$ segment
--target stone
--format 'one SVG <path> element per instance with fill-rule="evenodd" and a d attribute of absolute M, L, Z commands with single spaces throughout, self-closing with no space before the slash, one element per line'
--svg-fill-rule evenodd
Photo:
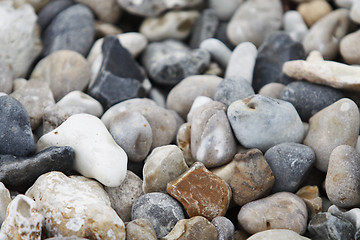
<path fill-rule="evenodd" d="M 284 84 L 275 82 L 273 82 L 265 85 L 259 90 L 258 94 L 276 99 L 281 99 L 282 92 L 286 86 Z"/>
<path fill-rule="evenodd" d="M 99 182 L 80 176 L 72 176 L 68 177 L 59 172 L 49 172 L 39 177 L 31 188 L 27 190 L 25 195 L 35 200 L 38 206 L 39 211 L 45 218 L 46 237 L 62 236 L 91 237 L 91 239 L 97 239 L 110 240 L 121 239 L 125 240 L 125 227 L 123 222 L 111 207 L 109 198 Z"/>
<path fill-rule="evenodd" d="M 101 2 L 101 4 L 95 0 L 76 0 L 77 3 L 80 3 L 85 5 L 89 7 L 93 12 L 97 18 L 98 19 L 105 22 L 110 23 L 115 23 L 119 18 L 121 14 L 121 10 L 116 0 L 106 0 Z"/>
<path fill-rule="evenodd" d="M 112 120 L 109 129 L 110 134 L 111 134 L 115 141 L 126 153 L 130 161 L 138 162 L 143 161 L 147 156 L 150 151 L 152 143 L 153 138 L 152 129 L 149 123 L 143 115 L 138 112 L 134 112 L 127 111 L 117 114 Z"/>
<path fill-rule="evenodd" d="M 307 54 L 314 50 L 320 51 L 324 58 L 328 60 L 334 59 L 338 53 L 339 48 L 339 44 L 342 38 L 346 35 L 349 30 L 351 22 L 349 16 L 349 10 L 341 8 L 333 11 L 314 24 L 304 38 L 302 42 L 306 53 Z"/>
<path fill-rule="evenodd" d="M 23 78 L 17 78 L 13 80 L 12 83 L 13 87 L 12 85 L 13 91 L 15 91 L 19 89 L 25 85 L 25 84 L 29 81 Z"/>
<path fill-rule="evenodd" d="M 2 182 L 0 182 L 0 225 L 2 224 L 6 217 L 6 214 L 7 208 L 10 202 L 12 201 L 9 190 L 8 190 Z"/>
<path fill-rule="evenodd" d="M 341 55 L 344 59 L 347 64 L 355 64 L 359 65 L 360 63 L 360 52 L 356 47 L 354 48 L 358 42 L 360 38 L 360 30 L 357 31 L 349 34 L 344 37 L 340 42 L 340 51 Z"/>
<path fill-rule="evenodd" d="M 234 224 L 227 218 L 225 217 L 219 216 L 215 218 L 210 222 L 215 226 L 217 233 L 218 237 L 216 238 L 219 240 L 232 240 L 235 230 Z"/>
<path fill-rule="evenodd" d="M 84 56 L 87 54 L 93 42 L 94 34 L 94 18 L 92 12 L 85 6 L 81 4 L 77 4 L 69 7 L 65 9 L 58 14 L 56 16 L 42 33 L 42 40 L 44 47 L 42 54 L 44 57 L 56 51 L 61 50 L 70 50 L 75 51 L 79 53 Z"/>
<path fill-rule="evenodd" d="M 40 32 L 36 24 L 37 18 L 33 8 L 27 4 L 18 8 L 14 8 L 11 1 L 2 1 L 0 4 L 0 32 L 2 33 L 0 39 L 0 61 L 7 67 L 13 71 L 13 76 L 14 78 L 26 76 L 31 66 L 42 50 L 42 46 L 40 38 Z"/>
<path fill-rule="evenodd" d="M 351 99 L 344 98 L 334 103 L 317 113 L 309 119 L 310 128 L 303 142 L 306 145 L 312 148 L 316 155 L 315 166 L 323 172 L 326 172 L 328 168 L 329 158 L 332 151 L 338 146 L 343 145 L 347 145 L 355 147 L 357 141 L 359 129 L 359 111 L 357 106 Z"/>
<path fill-rule="evenodd" d="M 343 209 L 338 208 L 336 205 L 331 205 L 328 210 L 328 212 L 337 217 L 343 219 L 345 219 L 351 222 L 357 231 L 359 229 L 360 225 L 360 217 L 359 219 L 360 213 L 360 209 L 358 208 L 354 208 L 350 210 L 347 211 Z"/>
<path fill-rule="evenodd" d="M 274 99 L 260 95 L 255 95 L 245 99 L 233 102 L 228 108 L 227 113 L 229 120 L 235 135 L 239 142 L 246 148 L 257 148 L 264 152 L 275 145 L 286 142 L 293 142 L 298 143 L 302 142 L 304 135 L 304 128 L 300 118 L 293 105 L 285 101 Z"/>
<path fill-rule="evenodd" d="M 304 59 L 305 55 L 304 49 L 302 44 L 291 39 L 291 38 L 287 33 L 283 32 L 274 32 L 267 37 L 259 49 L 254 69 L 253 81 L 252 84 L 255 92 L 259 92 L 260 88 L 269 83 L 278 82 L 283 84 L 287 84 L 294 80 L 285 76 L 282 71 L 283 65 L 286 62 L 290 60 Z"/>
<path fill-rule="evenodd" d="M 210 63 L 210 55 L 207 50 L 199 49 L 191 50 L 181 42 L 173 40 L 167 40 L 162 42 L 155 42 L 148 45 L 142 56 L 142 62 L 151 79 L 155 83 L 165 85 L 174 85 L 186 78 L 192 75 L 201 74 Z"/>
<path fill-rule="evenodd" d="M 166 236 L 173 228 L 178 221 L 185 218 L 181 205 L 177 201 L 167 194 L 154 192 L 143 195 L 135 201 L 132 208 L 131 219 L 134 220 L 144 218 L 150 221 L 155 230 L 157 237 L 160 238 Z"/>
<path fill-rule="evenodd" d="M 214 9 L 217 15 L 221 21 L 228 21 L 236 10 L 243 2 L 243 0 L 229 0 L 225 2 L 224 2 L 220 0 L 210 0 L 209 2 L 209 6 L 213 9 Z"/>
<path fill-rule="evenodd" d="M 218 216 L 224 216 L 229 206 L 231 195 L 231 190 L 228 184 L 220 178 L 206 169 L 204 165 L 200 162 L 195 162 L 188 171 L 184 173 L 177 179 L 169 183 L 167 187 L 167 192 L 181 203 L 185 208 L 189 216 L 189 217 L 202 216 L 211 221 L 213 219 Z"/>
<path fill-rule="evenodd" d="M 118 34 L 118 38 L 122 46 L 128 50 L 134 58 L 135 58 L 141 54 L 142 52 L 146 47 L 148 43 L 148 41 L 146 37 L 142 34 L 138 32 L 127 32 L 119 35 Z"/>
<path fill-rule="evenodd" d="M 237 78 L 232 77 L 228 78 L 228 77 L 219 83 L 219 84 L 216 89 L 214 96 L 214 100 L 222 103 L 228 106 L 235 101 L 247 98 L 253 95 L 255 95 L 255 93 L 251 85 L 248 80 L 237 77 Z"/>
<path fill-rule="evenodd" d="M 312 237 L 318 239 L 340 239 L 349 240 L 354 239 L 355 231 L 354 226 L 347 219 L 339 218 L 327 212 L 322 212 L 317 214 L 310 220 L 309 224 L 308 229 Z"/>
<path fill-rule="evenodd" d="M 55 104 L 55 101 L 51 90 L 48 83 L 41 80 L 35 79 L 30 79 L 25 85 L 11 93 L 10 97 L 11 96 L 18 100 L 25 108 L 29 116 L 30 122 L 31 127 L 33 130 L 40 126 L 42 122 L 42 118 L 45 108 L 48 106 Z"/>
<path fill-rule="evenodd" d="M 214 102 L 211 98 L 204 96 L 200 96 L 196 97 L 192 105 L 188 114 L 187 115 L 187 120 L 190 125 L 191 125 L 194 114 L 201 109 L 198 107 L 201 107 L 209 105 L 209 104 L 216 108 L 221 109 L 224 107 L 224 106 L 215 101 Z"/>
<path fill-rule="evenodd" d="M 218 85 L 223 79 L 216 76 L 196 75 L 195 76 L 191 76 L 184 79 L 174 87 L 172 89 L 169 93 L 167 99 L 166 103 L 166 107 L 169 109 L 175 110 L 181 117 L 185 119 L 196 97 L 201 96 L 206 96 L 212 98 L 215 92 Z"/>
<path fill-rule="evenodd" d="M 7 240 L 7 239 L 12 240 L 30 239 L 39 240 L 42 238 L 42 229 L 44 222 L 44 218 L 40 212 L 39 205 L 30 198 L 24 195 L 20 194 L 15 197 L 10 203 L 8 207 L 5 220 L 2 225 L 0 234 L 1 234 L 2 239 Z"/>
<path fill-rule="evenodd" d="M 181 150 L 177 146 L 173 145 L 166 145 L 164 146 L 158 147 L 153 150 L 150 155 L 146 158 L 143 170 L 143 189 L 145 193 L 156 192 L 166 192 L 166 188 L 168 183 L 173 180 L 177 179 L 181 174 L 185 172 L 189 169 L 186 163 Z"/>
<path fill-rule="evenodd" d="M 140 27 L 139 32 L 145 35 L 149 41 L 161 41 L 170 38 L 172 39 L 183 40 L 188 37 L 196 20 L 198 19 L 200 15 L 198 11 L 192 10 L 187 11 L 170 11 L 159 17 L 154 17 L 146 18 L 143 22 Z"/>
<path fill-rule="evenodd" d="M 273 172 L 269 165 L 265 159 L 261 151 L 257 149 L 251 149 L 240 153 L 236 154 L 233 161 L 234 163 L 234 168 L 233 172 L 229 177 L 228 182 L 231 188 L 233 195 L 233 200 L 236 204 L 241 206 L 258 199 L 270 193 L 275 181 L 278 180 L 274 176 Z"/>
<path fill-rule="evenodd" d="M 191 151 L 194 159 L 204 164 L 204 166 L 208 168 L 220 166 L 230 161 L 233 157 L 236 151 L 236 141 L 231 129 L 231 127 L 226 114 L 226 106 L 223 104 L 215 101 L 211 101 L 195 109 L 193 115 L 191 122 Z"/>
<path fill-rule="evenodd" d="M 203 40 L 200 44 L 200 49 L 202 49 L 207 50 L 210 54 L 213 60 L 220 64 L 222 67 L 226 68 L 230 59 L 232 53 L 230 49 L 223 43 L 219 40 L 215 38 L 210 38 Z"/>
<path fill-rule="evenodd" d="M 8 95 L 0 96 L 0 154 L 4 155 L 8 154 L 18 156 L 26 156 L 34 152 L 35 148 L 35 145 L 31 129 L 29 117 L 26 110 L 22 104 L 18 100 Z"/>
<path fill-rule="evenodd" d="M 189 219 L 183 219 L 177 222 L 172 231 L 161 239 L 164 240 L 189 240 L 193 239 L 206 240 L 217 240 L 218 235 L 215 226 L 210 223 L 207 219 L 201 216 L 196 216 Z"/>
<path fill-rule="evenodd" d="M 344 97 L 344 94 L 340 90 L 325 86 L 303 81 L 297 81 L 289 84 L 284 88 L 281 94 L 281 99 L 289 102 L 293 104 L 300 116 L 303 121 L 307 121 L 316 113 L 337 101 Z"/>
<path fill-rule="evenodd" d="M 326 1 L 320 0 L 313 0 L 315 1 L 305 2 L 300 4 L 297 8 L 297 10 L 301 15 L 308 26 L 310 27 L 323 17 L 330 13 L 332 9 L 331 5 Z"/>
<path fill-rule="evenodd" d="M 58 237 L 46 238 L 46 240 L 88 240 L 88 238 L 80 238 L 78 237 L 73 236 L 69 237 Z"/>
<path fill-rule="evenodd" d="M 45 30 L 46 28 L 57 15 L 64 10 L 74 4 L 74 0 L 52 0 L 43 7 L 38 13 L 38 17 L 37 22 L 42 30 Z"/>
<path fill-rule="evenodd" d="M 302 42 L 303 38 L 304 38 L 308 31 L 308 29 L 305 23 L 303 18 L 299 12 L 294 10 L 290 10 L 284 13 L 283 19 L 284 31 L 286 31 L 294 41 Z"/>
<path fill-rule="evenodd" d="M 254 1 L 245 2 L 239 6 L 239 7 L 232 16 L 232 17 L 227 28 L 227 35 L 230 40 L 235 46 L 242 42 L 248 41 L 252 43 L 257 46 L 260 46 L 267 36 L 271 33 L 281 28 L 282 20 L 282 8 L 280 0 L 273 0 L 264 2 L 260 0 L 252 0 Z M 255 19 L 252 16 L 255 11 L 257 15 Z"/>
<path fill-rule="evenodd" d="M 48 83 L 56 101 L 60 100 L 63 97 L 70 92 L 76 90 L 84 91 L 89 83 L 90 79 L 90 67 L 85 58 L 77 52 L 68 50 L 63 50 L 59 51 L 56 51 L 41 60 L 35 67 L 30 77 L 32 79 L 38 79 Z"/>
<path fill-rule="evenodd" d="M 360 155 L 355 148 L 347 145 L 340 145 L 334 149 L 331 153 L 329 160 L 329 165 L 327 171 L 325 182 L 325 186 L 326 192 L 328 197 L 331 202 L 339 207 L 347 208 L 352 207 L 358 206 L 360 203 L 359 193 L 360 179 L 360 175 L 358 174 L 360 167 Z"/>
<path fill-rule="evenodd" d="M 137 219 L 130 222 L 126 225 L 126 239 L 131 240 L 157 240 L 156 233 L 150 221 L 146 219 Z"/>
<path fill-rule="evenodd" d="M 131 222 L 131 212 L 132 206 L 137 198 L 138 198 L 144 194 L 142 189 L 143 181 L 135 174 L 127 169 L 127 173 L 125 179 L 119 187 L 106 187 L 104 188 L 110 198 L 111 206 L 116 212 L 119 216 L 124 222 Z"/>
<path fill-rule="evenodd" d="M 94 116 L 89 114 L 77 114 L 70 117 L 62 124 L 57 128 L 41 137 L 37 143 L 37 152 L 51 146 L 62 146 L 66 145 L 72 147 L 75 152 L 75 158 L 74 169 L 83 175 L 90 178 L 94 178 L 106 186 L 113 187 L 119 186 L 125 180 L 128 159 L 126 154 L 122 148 L 117 145 L 101 120 Z"/>
<path fill-rule="evenodd" d="M 96 39 L 101 38 L 108 36 L 117 35 L 122 33 L 122 30 L 117 26 L 113 25 L 113 24 L 97 20 L 95 20 L 94 27 L 95 33 L 95 37 Z"/>
<path fill-rule="evenodd" d="M 5 93 L 9 94 L 12 92 L 13 88 L 13 72 L 10 67 L 10 66 L 6 64 L 2 61 L 0 59 L 0 91 Z"/>
<path fill-rule="evenodd" d="M 8 188 L 12 189 L 18 187 L 24 188 L 25 187 L 30 187 L 36 180 L 39 176 L 45 173 L 52 171 L 60 171 L 68 174 L 72 170 L 74 162 L 75 157 L 75 153 L 73 149 L 67 146 L 65 147 L 53 147 L 47 148 L 40 152 L 32 156 L 28 157 L 18 157 L 11 155 L 0 155 L 0 181 L 5 184 Z"/>
<path fill-rule="evenodd" d="M 352 9 L 351 8 L 354 2 L 354 0 L 336 0 L 334 1 L 336 5 L 336 6 L 348 9 Z"/>
<path fill-rule="evenodd" d="M 217 15 L 216 14 L 216 10 L 215 10 L 211 8 L 206 8 L 208 9 L 203 10 L 200 16 L 196 21 L 193 26 L 189 45 L 192 48 L 199 48 L 201 42 L 206 39 L 214 37 L 219 23 L 219 19 Z"/>
<path fill-rule="evenodd" d="M 296 195 L 302 198 L 306 205 L 307 206 L 309 219 L 312 219 L 317 213 L 322 212 L 322 200 L 320 196 L 319 190 L 317 186 L 308 186 L 310 185 L 300 188 L 296 193 Z"/>
<path fill-rule="evenodd" d="M 181 150 L 183 153 L 184 158 L 188 166 L 191 166 L 195 161 L 196 160 L 192 157 L 191 148 L 191 124 L 187 122 L 183 124 L 180 127 L 176 136 L 176 141 L 177 145 Z"/>
<path fill-rule="evenodd" d="M 311 239 L 302 236 L 293 231 L 285 229 L 272 229 L 270 230 L 266 230 L 255 234 L 251 236 L 248 240 L 286 240 L 290 239 L 295 240 L 309 240 Z"/>
<path fill-rule="evenodd" d="M 251 234 L 252 234 L 271 229 L 286 229 L 291 230 L 301 235 L 301 234 L 305 233 L 307 226 L 307 211 L 305 203 L 301 198 L 294 194 L 286 192 L 280 192 L 265 198 L 248 203 L 241 208 L 238 217 L 238 221 L 242 228 Z"/>
<path fill-rule="evenodd" d="M 354 0 L 350 11 L 350 16 L 351 20 L 355 23 L 360 24 L 360 6 L 359 2 Z"/>

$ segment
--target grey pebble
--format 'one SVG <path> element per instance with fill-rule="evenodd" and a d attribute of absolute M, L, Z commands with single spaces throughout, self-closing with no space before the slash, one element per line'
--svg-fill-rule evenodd
<path fill-rule="evenodd" d="M 217 231 L 218 235 L 217 240 L 233 240 L 233 237 L 235 230 L 234 224 L 227 218 L 226 217 L 218 216 L 219 217 L 215 217 L 211 222 L 215 227 Z"/>
<path fill-rule="evenodd" d="M 40 26 L 42 30 L 45 30 L 46 28 L 57 15 L 64 10 L 74 4 L 74 0 L 52 0 L 42 8 L 41 9 L 38 14 L 38 21 L 37 21 Z"/>
<path fill-rule="evenodd" d="M 218 101 L 228 106 L 232 103 L 237 100 L 240 100 L 251 96 L 255 94 L 254 90 L 253 89 L 248 80 L 241 78 L 235 78 L 231 77 L 229 78 L 225 78 L 217 87 L 214 96 L 214 100 Z"/>

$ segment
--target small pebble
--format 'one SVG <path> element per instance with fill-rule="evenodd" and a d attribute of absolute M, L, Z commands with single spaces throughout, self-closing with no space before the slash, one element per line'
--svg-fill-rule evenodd
<path fill-rule="evenodd" d="M 333 205 L 329 207 L 328 212 L 329 212 L 333 215 L 340 218 L 345 219 L 351 222 L 357 231 L 360 227 L 360 209 L 358 208 L 352 208 L 352 209 L 347 211 L 343 209 L 338 208 L 336 205 Z"/>
<path fill-rule="evenodd" d="M 340 52 L 346 63 L 351 64 L 360 64 L 360 51 L 356 46 L 360 39 L 360 30 L 356 31 L 347 35 L 341 40 L 340 45 Z"/>
<path fill-rule="evenodd" d="M 285 87 L 285 85 L 281 83 L 273 82 L 265 85 L 259 90 L 258 94 L 276 99 L 281 99 L 282 92 Z"/>
<path fill-rule="evenodd" d="M 192 156 L 191 149 L 191 124 L 188 122 L 185 123 L 180 126 L 180 127 L 176 136 L 176 142 L 178 147 L 182 150 L 184 158 L 188 166 L 191 166 L 194 162 L 195 164 L 195 160 Z"/>
<path fill-rule="evenodd" d="M 288 239 L 295 240 L 309 240 L 311 239 L 302 236 L 293 231 L 285 229 L 274 229 L 270 230 L 267 230 L 257 233 L 253 235 L 249 238 L 246 240 L 290 240 Z"/>
<path fill-rule="evenodd" d="M 12 92 L 13 88 L 13 72 L 9 66 L 2 61 L 0 59 L 0 90 L 3 92 L 8 94 Z"/>
<path fill-rule="evenodd" d="M 306 205 L 307 206 L 309 219 L 313 218 L 317 213 L 322 212 L 322 200 L 320 196 L 319 189 L 317 186 L 304 186 L 296 192 L 296 195 L 303 199 Z"/>
<path fill-rule="evenodd" d="M 200 16 L 195 23 L 192 29 L 190 41 L 189 46 L 192 48 L 199 48 L 201 42 L 206 39 L 214 37 L 219 23 L 219 20 L 214 9 L 210 8 L 204 10 L 203 11 Z"/>
<path fill-rule="evenodd" d="M 129 240 L 157 240 L 156 233 L 150 221 L 146 219 L 137 219 L 130 222 L 126 225 L 126 239 Z"/>
<path fill-rule="evenodd" d="M 302 42 L 303 38 L 304 38 L 308 31 L 308 29 L 305 23 L 303 18 L 299 12 L 294 10 L 290 10 L 284 13 L 283 20 L 284 30 L 287 32 L 294 41 Z"/>
<path fill-rule="evenodd" d="M 95 20 L 94 26 L 95 34 L 95 39 L 113 35 L 117 35 L 122 33 L 122 30 L 118 27 L 110 23 L 103 22 L 98 20 Z"/>
<path fill-rule="evenodd" d="M 217 232 L 217 240 L 233 240 L 233 237 L 235 230 L 234 224 L 227 218 L 226 217 L 218 216 L 219 217 L 215 217 L 211 222 L 215 227 Z"/>
<path fill-rule="evenodd" d="M 305 2 L 300 4 L 297 8 L 297 10 L 301 15 L 308 26 L 310 27 L 320 19 L 331 12 L 332 8 L 330 4 L 326 1 L 320 0 L 313 0 L 315 1 Z"/>

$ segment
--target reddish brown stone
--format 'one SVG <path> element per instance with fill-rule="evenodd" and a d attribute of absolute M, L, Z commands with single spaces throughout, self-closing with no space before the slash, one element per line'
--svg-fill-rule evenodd
<path fill-rule="evenodd" d="M 211 221 L 214 218 L 218 216 L 224 216 L 228 208 L 231 198 L 231 190 L 228 184 L 223 180 L 208 170 L 206 168 L 202 163 L 196 161 L 191 168 L 177 179 L 169 183 L 167 187 L 167 192 L 172 196 L 182 203 L 190 217 L 198 216 L 202 216 Z"/>

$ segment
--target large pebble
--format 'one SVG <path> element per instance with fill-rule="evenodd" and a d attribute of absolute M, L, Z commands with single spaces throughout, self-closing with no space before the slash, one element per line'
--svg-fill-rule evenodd
<path fill-rule="evenodd" d="M 357 106 L 351 99 L 341 99 L 317 113 L 309 120 L 310 127 L 303 143 L 313 149 L 316 155 L 315 165 L 320 171 L 326 172 L 328 167 L 329 158 L 331 153 L 337 146 L 346 144 L 354 147 L 356 146 L 359 130 L 359 111 Z"/>
<path fill-rule="evenodd" d="M 150 221 L 154 228 L 156 232 L 158 238 L 166 236 L 173 228 L 178 221 L 185 218 L 181 205 L 177 201 L 167 194 L 154 192 L 143 195 L 135 201 L 132 208 L 132 212 L 131 216 L 132 220 L 144 218 Z"/>
<path fill-rule="evenodd" d="M 219 217 L 215 217 L 211 222 L 215 227 L 217 232 L 217 240 L 232 240 L 235 230 L 234 224 L 227 218 L 226 217 L 218 216 Z"/>
<path fill-rule="evenodd" d="M 74 169 L 76 170 L 84 176 L 96 179 L 106 186 L 113 187 L 119 186 L 125 180 L 128 159 L 126 154 L 122 148 L 118 146 L 100 119 L 92 115 L 86 114 L 76 114 L 67 119 L 66 121 L 57 128 L 41 137 L 37 143 L 37 149 L 38 151 L 51 146 L 71 146 L 75 151 L 75 160 Z"/>
<path fill-rule="evenodd" d="M 121 14 L 121 11 L 119 5 L 117 4 L 117 0 L 103 0 L 100 4 L 98 1 L 94 0 L 76 0 L 76 2 L 81 3 L 89 7 L 94 13 L 99 20 L 110 23 L 115 23 L 119 18 Z"/>
<path fill-rule="evenodd" d="M 272 195 L 266 198 L 251 202 L 242 207 L 238 215 L 238 220 L 241 226 L 248 232 L 252 234 L 270 229 L 288 229 L 300 234 L 305 233 L 307 226 L 307 211 L 306 206 L 302 199 L 294 194 L 286 192 L 280 192 Z"/>
<path fill-rule="evenodd" d="M 253 235 L 249 238 L 246 240 L 290 240 L 288 239 L 295 240 L 309 240 L 311 239 L 302 236 L 293 231 L 285 229 L 274 229 L 270 230 L 267 230 L 257 233 Z"/>
<path fill-rule="evenodd" d="M 243 146 L 247 148 L 257 148 L 264 152 L 271 147 L 284 142 L 293 142 L 298 143 L 302 141 L 304 136 L 304 128 L 300 118 L 293 105 L 285 101 L 273 99 L 271 98 L 259 95 L 255 95 L 245 99 L 236 101 L 231 104 L 226 112 L 236 137 Z"/>
<path fill-rule="evenodd" d="M 283 21 L 284 29 L 290 36 L 294 41 L 302 42 L 303 38 L 304 38 L 308 31 L 308 29 L 300 13 L 294 10 L 288 10 L 283 16 Z"/>
<path fill-rule="evenodd" d="M 356 31 L 347 35 L 341 40 L 340 45 L 340 52 L 346 63 L 351 64 L 360 64 L 360 51 L 356 46 L 360 39 L 360 30 Z"/>
<path fill-rule="evenodd" d="M 357 24 L 360 24 L 360 5 L 359 1 L 353 0 L 353 2 L 350 13 L 350 17 L 353 22 Z"/>
<path fill-rule="evenodd" d="M 214 37 L 219 23 L 219 20 L 214 9 L 209 8 L 204 10 L 203 11 L 200 16 L 195 23 L 192 29 L 191 37 L 190 39 L 189 46 L 192 48 L 198 48 L 203 40 Z"/>
<path fill-rule="evenodd" d="M 51 1 L 42 8 L 38 13 L 38 18 L 37 22 L 43 31 L 45 29 L 58 14 L 75 3 L 74 2 L 73 0 L 54 0 L 52 1 Z"/>
<path fill-rule="evenodd" d="M 244 99 L 251 96 L 255 94 L 255 93 L 251 85 L 247 79 L 245 79 L 237 77 L 228 77 L 221 81 L 220 83 L 217 87 L 214 96 L 214 100 L 218 101 L 228 106 L 235 101 L 238 100 Z"/>
<path fill-rule="evenodd" d="M 156 232 L 155 231 L 150 221 L 146 219 L 137 219 L 130 222 L 126 225 L 126 239 L 129 240 L 157 240 Z"/>
<path fill-rule="evenodd" d="M 315 1 L 305 2 L 300 4 L 297 8 L 297 10 L 301 15 L 308 26 L 310 27 L 319 20 L 323 17 L 330 13 L 332 9 L 331 5 L 326 1 L 320 0 L 313 0 Z"/>

